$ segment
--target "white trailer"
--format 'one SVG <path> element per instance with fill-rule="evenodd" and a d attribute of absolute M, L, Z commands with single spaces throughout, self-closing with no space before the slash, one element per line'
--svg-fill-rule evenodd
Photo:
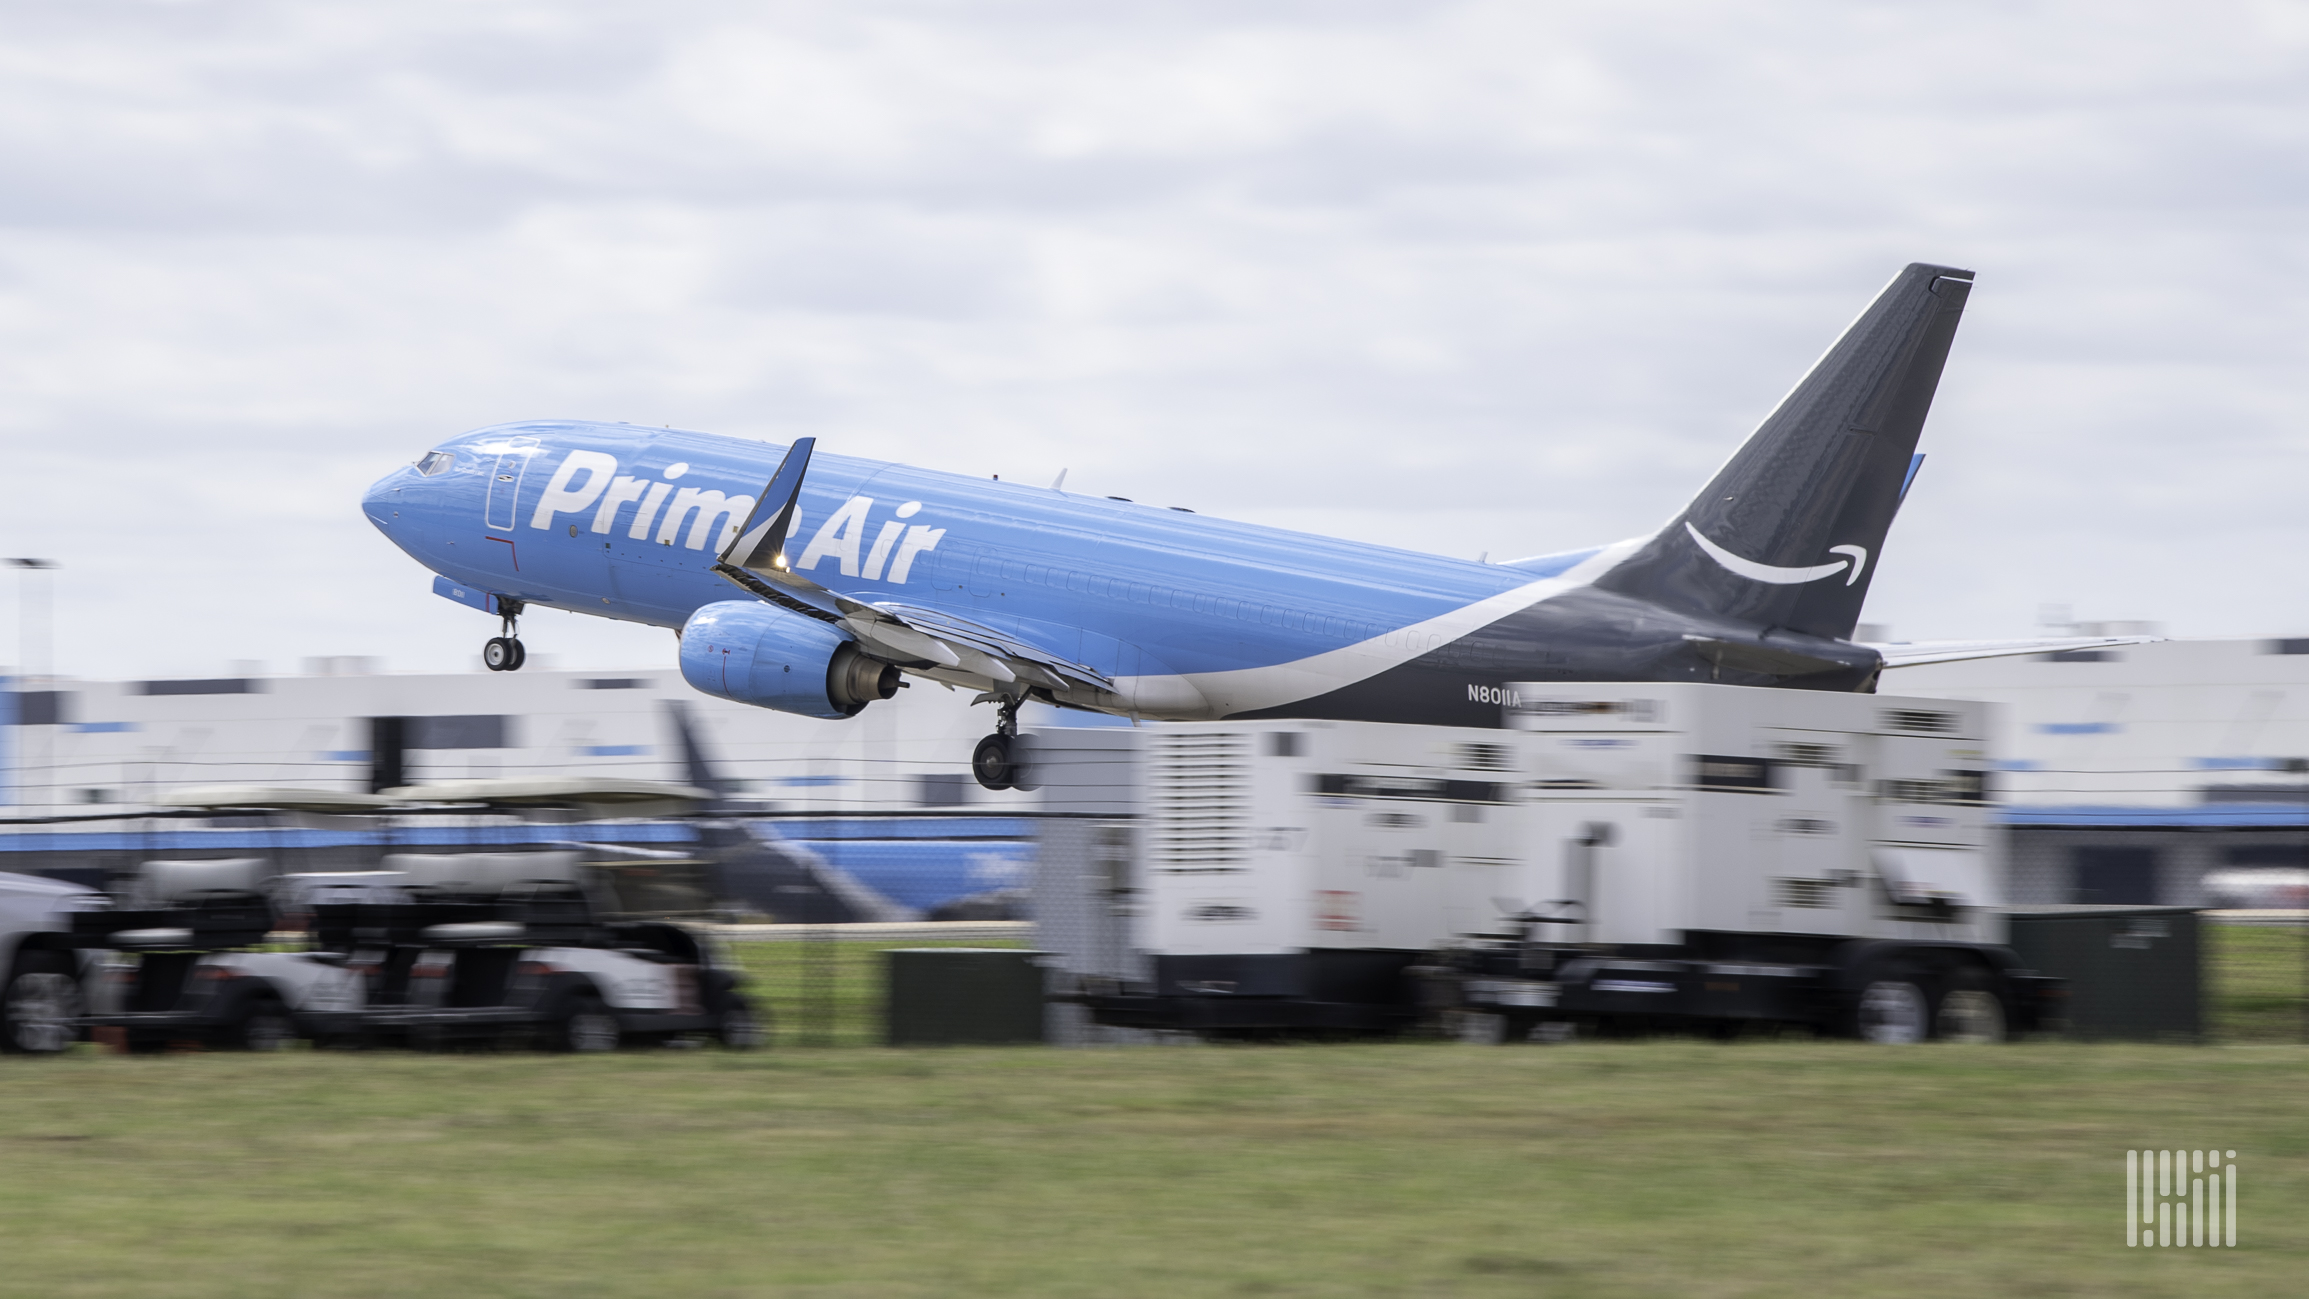
<path fill-rule="evenodd" d="M 1291 720 L 1141 728 L 1137 937 L 1152 978 L 1098 989 L 1085 1001 L 1103 1023 L 1211 1031 L 1398 1027 L 1443 994 L 1469 1023 L 1498 1035 L 1699 1023 L 1792 1022 L 1883 1039 L 2001 1036 L 2007 1023 L 2032 1024 L 2049 989 L 2003 950 L 1983 704 L 1688 683 L 1551 684 L 1514 687 L 1499 731 Z"/>
<path fill-rule="evenodd" d="M 1495 928 L 1501 919 L 1493 899 L 1520 885 L 1523 800 L 1514 735 L 1508 732 L 1322 721 L 1147 725 L 1133 732 L 1138 859 L 1131 895 L 1132 946 L 1145 954 L 1146 979 L 1093 981 L 1089 1004 L 1098 1021 L 1115 1026 L 1187 1028 L 1211 1032 L 1298 1029 L 1386 1030 L 1409 1022 L 1417 1008 L 1403 971 L 1446 936 Z"/>
<path fill-rule="evenodd" d="M 1582 942 L 1642 947 L 1681 944 L 1688 933 L 1798 934 L 2001 943 L 2001 868 L 1989 820 L 1986 704 L 1677 683 L 1645 686 L 1525 686 L 1509 711 L 1529 779 L 1526 831 L 1533 851 L 1525 896 Z"/>
<path fill-rule="evenodd" d="M 1461 948 L 1468 1002 L 1511 1035 L 1548 1021 L 1611 1028 L 1675 1021 L 1803 1023 L 1883 1040 L 2001 1037 L 2008 1024 L 2034 1025 L 2053 986 L 2021 969 L 2004 946 L 2002 863 L 1990 819 L 1989 706 L 1970 702 L 1680 683 L 1533 684 L 1512 687 L 1506 713 L 1527 773 L 1527 880 L 1512 904 L 1523 931 L 1513 944 L 1470 942 Z"/>

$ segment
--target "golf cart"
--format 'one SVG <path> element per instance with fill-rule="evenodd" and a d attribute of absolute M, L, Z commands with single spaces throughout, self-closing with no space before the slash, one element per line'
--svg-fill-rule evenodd
<path fill-rule="evenodd" d="M 177 1043 L 247 1050 L 274 1050 L 295 1036 L 323 1039 L 353 1031 L 362 999 L 359 983 L 335 953 L 280 950 L 271 938 L 281 917 L 274 894 L 280 863 L 259 856 L 224 859 L 146 861 L 126 890 L 125 908 L 75 917 L 73 942 L 105 954 L 91 973 L 86 1027 L 118 1034 L 130 1050 L 155 1050 Z M 366 794 L 280 787 L 220 785 L 170 791 L 160 804 L 219 816 L 256 817 L 297 830 L 372 824 L 394 801 Z"/>
<path fill-rule="evenodd" d="M 320 902 L 313 907 L 315 942 L 348 953 L 347 966 L 363 978 L 368 997 L 360 1029 L 369 1039 L 429 1047 L 456 1042 L 526 1042 L 552 1049 L 597 1052 L 625 1043 L 670 1042 L 705 1036 L 739 1050 L 765 1041 L 764 1016 L 739 989 L 741 975 L 675 917 L 706 915 L 713 905 L 704 862 L 674 852 L 637 855 L 572 839 L 546 850 L 386 855 L 379 885 L 396 891 L 394 899 L 346 906 Z M 392 790 L 411 814 L 442 813 L 556 824 L 683 811 L 712 796 L 699 789 L 648 781 L 562 778 L 450 782 Z"/>
<path fill-rule="evenodd" d="M 367 996 L 358 1031 L 372 1041 L 431 1048 L 456 1043 L 534 1044 L 549 1049 L 587 1052 L 703 1034 L 739 1050 L 761 1044 L 761 1020 L 738 986 L 738 973 L 717 961 L 697 935 L 671 922 L 602 916 L 599 885 L 577 851 L 538 852 L 389 855 L 376 887 L 396 890 L 396 900 L 341 904 L 319 901 L 313 907 L 316 942 L 346 952 L 345 967 L 362 979 Z"/>
<path fill-rule="evenodd" d="M 86 1028 L 117 1032 L 129 1050 L 159 1050 L 176 1043 L 259 1051 L 275 1050 L 296 1035 L 319 1036 L 348 1030 L 360 1002 L 358 983 L 330 953 L 261 951 L 272 932 L 276 914 L 267 890 L 271 865 L 260 857 L 199 861 L 147 861 L 139 869 L 127 907 L 74 915 L 72 942 L 105 954 L 90 974 Z"/>

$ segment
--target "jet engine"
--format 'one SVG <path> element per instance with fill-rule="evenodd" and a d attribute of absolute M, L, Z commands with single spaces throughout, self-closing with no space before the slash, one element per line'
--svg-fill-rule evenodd
<path fill-rule="evenodd" d="M 681 635 L 680 664 L 684 679 L 701 692 L 738 702 L 818 718 L 844 718 L 855 715 L 873 700 L 893 697 L 901 683 L 897 668 L 866 656 L 849 634 L 834 626 L 765 603 L 728 600 L 703 606 L 690 617 Z"/>

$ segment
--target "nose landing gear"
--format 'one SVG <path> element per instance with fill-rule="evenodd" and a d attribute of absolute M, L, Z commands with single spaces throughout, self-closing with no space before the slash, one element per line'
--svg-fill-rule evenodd
<path fill-rule="evenodd" d="M 503 634 L 489 639 L 485 644 L 482 658 L 485 665 L 491 671 L 518 671 L 526 661 L 526 650 L 517 635 L 519 617 L 524 607 L 522 601 L 499 596 L 496 602 L 500 615 Z"/>
<path fill-rule="evenodd" d="M 982 787 L 994 792 L 1018 788 L 1022 774 L 1017 734 L 1017 714 L 1024 696 L 1004 696 L 999 700 L 996 732 L 982 739 L 974 750 L 971 764 L 973 776 Z"/>

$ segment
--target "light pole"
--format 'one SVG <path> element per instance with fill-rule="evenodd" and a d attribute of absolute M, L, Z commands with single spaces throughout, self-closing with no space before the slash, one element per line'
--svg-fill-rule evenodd
<path fill-rule="evenodd" d="M 31 734 L 24 711 L 30 692 L 26 690 L 26 684 L 37 678 L 45 689 L 47 710 L 40 715 L 42 721 L 51 725 L 61 719 L 53 713 L 57 705 L 50 660 L 52 649 L 51 622 L 53 594 L 49 584 L 34 582 L 35 573 L 52 572 L 61 566 L 56 560 L 26 557 L 11 557 L 6 562 L 18 571 L 19 668 L 17 686 L 16 737 L 19 746 L 15 761 L 13 801 L 21 807 L 30 807 L 26 773 L 32 765 L 28 760 Z M 32 596 L 36 589 L 42 595 L 37 638 L 31 610 Z M 37 642 L 40 651 L 36 658 L 33 648 Z M 53 730 L 42 731 L 43 736 L 52 736 Z"/>

